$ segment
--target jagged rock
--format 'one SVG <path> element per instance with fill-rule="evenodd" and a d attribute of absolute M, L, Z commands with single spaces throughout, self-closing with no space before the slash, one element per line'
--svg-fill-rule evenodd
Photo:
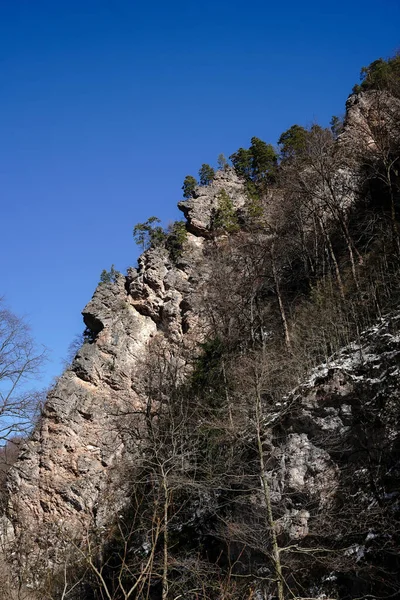
<path fill-rule="evenodd" d="M 236 174 L 232 167 L 222 171 L 217 171 L 213 180 L 209 186 L 199 186 L 195 188 L 194 198 L 179 202 L 178 207 L 184 214 L 188 222 L 188 230 L 197 235 L 206 236 L 210 235 L 210 226 L 213 213 L 218 207 L 218 195 L 223 189 L 227 193 L 235 209 L 240 209 L 244 207 L 246 203 L 246 195 L 244 191 L 243 182 Z"/>
<path fill-rule="evenodd" d="M 123 459 L 128 464 L 131 457 L 126 456 L 124 436 L 116 425 L 116 417 L 128 407 L 140 407 L 145 402 L 140 380 L 149 343 L 156 335 L 162 337 L 169 346 L 171 359 L 184 366 L 186 361 L 180 361 L 178 348 L 184 343 L 185 347 L 201 339 L 202 333 L 194 335 L 199 322 L 198 289 L 207 279 L 209 272 L 204 252 L 206 241 L 199 233 L 208 235 L 211 212 L 217 204 L 216 196 L 223 187 L 228 191 L 237 207 L 245 205 L 245 194 L 243 185 L 232 170 L 216 174 L 215 180 L 209 187 L 197 188 L 197 201 L 183 203 L 189 222 L 189 231 L 179 260 L 173 265 L 167 251 L 161 248 L 149 249 L 139 259 L 137 268 L 128 269 L 127 276 L 117 275 L 113 283 L 100 283 L 91 300 L 83 310 L 83 318 L 92 338 L 79 349 L 71 365 L 60 378 L 48 397 L 38 424 L 30 440 L 25 444 L 18 461 L 10 473 L 8 483 L 10 498 L 7 515 L 17 534 L 28 528 L 38 531 L 46 522 L 49 529 L 51 521 L 74 532 L 94 521 L 97 527 L 104 525 L 115 513 L 115 507 L 124 503 L 124 485 L 116 479 L 114 466 Z M 108 510 L 105 497 L 112 498 L 113 511 Z"/>
<path fill-rule="evenodd" d="M 272 501 L 286 507 L 284 516 L 279 520 L 279 528 L 296 540 L 308 534 L 310 506 L 318 506 L 317 514 L 328 514 L 340 494 L 357 496 L 356 509 L 367 516 L 377 500 L 376 485 L 382 486 L 381 469 L 385 469 L 385 488 L 379 488 L 379 502 L 386 502 L 385 511 L 396 513 L 397 499 L 399 448 L 400 437 L 398 415 L 400 380 L 400 311 L 395 311 L 364 332 L 357 343 L 350 344 L 314 370 L 309 378 L 286 398 L 281 417 L 274 422 L 272 438 L 275 448 L 271 450 L 276 466 L 269 474 Z M 340 527 L 338 518 L 335 534 L 340 540 Z M 343 516 L 345 527 L 349 517 Z M 386 530 L 383 535 L 389 536 Z"/>
<path fill-rule="evenodd" d="M 311 496 L 317 497 L 320 506 L 327 504 L 338 487 L 338 475 L 337 470 L 333 464 L 329 455 L 325 450 L 314 445 L 309 439 L 306 433 L 292 433 L 287 436 L 287 441 L 280 447 L 281 457 L 279 472 L 281 495 L 306 492 Z"/>
<path fill-rule="evenodd" d="M 391 141 L 399 138 L 400 132 L 400 125 L 397 117 L 400 106 L 400 100 L 385 91 L 374 90 L 358 94 L 354 94 L 349 97 L 346 104 L 346 126 L 344 132 L 340 135 L 339 143 L 347 146 L 354 159 L 365 152 L 380 153 L 387 151 Z"/>
<path fill-rule="evenodd" d="M 2 525 L 6 537 L 31 532 L 33 550 L 45 546 L 57 548 L 59 531 L 73 535 L 92 526 L 100 530 L 128 503 L 129 481 L 123 477 L 141 450 L 139 440 L 135 448 L 118 421 L 123 412 L 145 413 L 147 398 L 143 380 L 149 346 L 156 341 L 183 381 L 188 370 L 186 357 L 206 335 L 209 324 L 205 308 L 209 278 L 218 275 L 215 264 L 211 266 L 210 249 L 222 244 L 212 226 L 212 218 L 219 205 L 218 195 L 223 190 L 227 193 L 235 210 L 245 214 L 247 198 L 244 184 L 230 168 L 217 173 L 211 185 L 196 188 L 194 198 L 178 203 L 187 220 L 188 234 L 180 256 L 174 263 L 166 248 L 153 248 L 143 253 L 136 268 L 129 268 L 126 276 L 118 275 L 113 283 L 101 283 L 83 311 L 84 321 L 92 337 L 81 347 L 72 363 L 49 394 L 38 424 L 30 440 L 23 445 L 19 458 L 8 476 L 9 504 Z M 266 474 L 271 490 L 271 500 L 281 513 L 276 525 L 279 534 L 299 541 L 310 535 L 314 510 L 320 515 L 331 509 L 340 490 L 346 453 L 358 447 L 360 436 L 360 419 L 366 406 L 375 419 L 375 434 L 386 440 L 385 452 L 398 453 L 399 439 L 396 407 L 399 399 L 400 369 L 400 313 L 396 313 L 362 335 L 358 343 L 350 345 L 312 373 L 311 377 L 290 394 L 266 419 L 264 428 L 268 442 L 269 462 Z M 340 168 L 334 179 L 343 216 L 354 201 L 354 173 L 349 169 Z M 348 100 L 348 129 L 339 143 L 353 144 L 354 140 L 348 132 L 362 127 L 364 111 L 369 110 L 367 97 Z M 346 475 L 363 494 L 362 503 L 369 505 L 372 492 L 361 462 L 353 459 L 352 470 Z M 212 513 L 216 499 L 204 493 L 194 511 L 193 519 Z M 280 213 L 282 196 L 278 191 L 275 198 L 269 197 L 268 221 Z M 271 232 L 260 234 L 266 254 Z M 372 132 L 365 133 L 366 144 L 372 148 Z M 254 503 L 262 503 L 255 490 Z M 233 267 L 232 277 L 242 277 Z M 138 415 L 137 429 L 142 425 Z M 237 327 L 233 320 L 228 327 Z"/>

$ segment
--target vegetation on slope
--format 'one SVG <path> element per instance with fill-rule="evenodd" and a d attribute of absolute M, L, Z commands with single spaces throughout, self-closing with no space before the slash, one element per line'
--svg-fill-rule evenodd
<path fill-rule="evenodd" d="M 175 598 L 230 599 L 311 596 L 313 586 L 328 590 L 330 578 L 336 581 L 335 592 L 340 598 L 389 597 L 399 591 L 398 566 L 395 557 L 400 547 L 395 525 L 396 509 L 385 504 L 386 485 L 378 473 L 384 454 L 371 455 L 358 438 L 360 464 L 371 474 L 378 505 L 371 514 L 351 486 L 348 471 L 343 471 L 341 515 L 338 502 L 325 513 L 308 501 L 307 509 L 312 515 L 308 537 L 293 539 L 283 527 L 286 501 L 294 510 L 303 503 L 300 497 L 275 501 L 269 473 L 273 467 L 270 416 L 285 421 L 284 395 L 316 364 L 359 336 L 360 331 L 400 302 L 399 239 L 398 219 L 400 207 L 400 134 L 393 121 L 379 102 L 371 105 L 369 128 L 376 143 L 364 148 L 337 140 L 337 131 L 314 126 L 305 128 L 295 125 L 279 137 L 280 159 L 270 146 L 254 137 L 248 150 L 241 148 L 231 158 L 234 168 L 254 190 L 262 205 L 262 215 L 239 226 L 230 211 L 228 232 L 233 236 L 208 247 L 208 261 L 213 267 L 205 308 L 209 320 L 208 341 L 203 344 L 198 358 L 186 357 L 193 362 L 193 376 L 184 386 L 170 364 L 168 351 L 159 340 L 149 350 L 145 379 L 151 412 L 143 416 L 147 429 L 147 441 L 141 465 L 132 476 L 133 501 L 105 552 L 102 574 L 112 598 L 123 598 L 121 582 L 138 598 Z M 386 527 L 381 545 L 363 561 L 349 551 L 374 528 L 381 534 Z M 378 88 L 378 71 L 374 62 L 363 79 L 362 90 Z M 362 419 L 377 428 L 378 412 L 363 411 Z M 140 554 L 140 544 L 148 538 L 151 531 L 150 554 Z M 132 552 L 116 561 L 128 539 Z M 321 518 L 337 520 L 332 530 L 321 523 Z M 386 62 L 392 77 L 397 58 Z M 326 441 L 327 448 L 335 445 L 335 438 Z"/>
<path fill-rule="evenodd" d="M 360 80 L 361 78 L 361 83 L 354 86 L 353 91 L 355 93 L 359 93 L 363 91 L 374 90 L 388 91 L 391 94 L 398 97 L 400 96 L 400 54 L 398 53 L 386 60 L 381 58 L 374 61 L 368 66 L 361 69 Z"/>
<path fill-rule="evenodd" d="M 155 337 L 143 362 L 142 383 L 147 403 L 142 409 L 128 410 L 119 423 L 129 443 L 138 455 L 135 468 L 121 468 L 121 477 L 131 482 L 131 502 L 107 532 L 96 532 L 90 545 L 76 542 L 74 571 L 48 583 L 47 598 L 58 598 L 68 587 L 68 597 L 89 599 L 220 600 L 315 597 L 331 592 L 341 599 L 395 597 L 399 590 L 399 566 L 398 506 L 387 498 L 399 478 L 393 449 L 398 442 L 373 435 L 373 446 L 368 444 L 368 428 L 383 432 L 384 413 L 370 398 L 358 399 L 359 423 L 354 446 L 340 447 L 339 438 L 327 431 L 324 443 L 342 469 L 339 488 L 327 509 L 313 497 L 274 488 L 274 475 L 279 469 L 276 447 L 289 433 L 284 429 L 297 405 L 284 403 L 288 393 L 319 361 L 328 361 L 332 353 L 358 337 L 361 331 L 400 302 L 399 224 L 400 198 L 400 109 L 395 102 L 388 105 L 372 96 L 369 115 L 353 139 L 339 134 L 337 121 L 332 130 L 315 125 L 306 129 L 295 124 L 279 138 L 280 156 L 264 141 L 252 137 L 250 149 L 240 148 L 230 159 L 261 211 L 240 220 L 223 194 L 214 223 L 216 236 L 207 247 L 211 276 L 202 308 L 207 325 L 206 338 L 195 357 L 183 345 L 179 356 L 192 366 L 190 379 L 183 383 L 173 355 L 161 336 Z M 164 245 L 176 257 L 181 252 L 186 229 L 177 223 L 166 233 L 153 217 L 134 228 L 135 240 L 144 247 Z M 397 76 L 397 57 L 368 68 L 360 91 L 382 88 L 392 93 Z M 360 558 L 354 548 L 369 535 L 377 539 L 374 552 Z M 356 468 L 365 469 L 365 489 L 352 489 L 352 477 Z M 200 177 L 204 186 L 212 181 L 212 168 L 203 164 Z M 185 178 L 184 197 L 194 197 L 196 181 Z M 286 526 L 289 513 L 300 518 L 296 535 Z M 367 126 L 374 143 L 362 144 Z M 372 512 L 365 498 L 366 490 L 373 495 Z M 394 421 L 400 417 L 396 406 L 389 417 Z M 305 517 L 307 511 L 307 536 L 301 533 Z M 218 236 L 220 228 L 231 235 Z"/>

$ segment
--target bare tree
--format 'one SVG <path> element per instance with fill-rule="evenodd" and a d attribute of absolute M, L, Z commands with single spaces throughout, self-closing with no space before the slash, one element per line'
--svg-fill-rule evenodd
<path fill-rule="evenodd" d="M 397 251 L 400 250 L 398 223 L 398 207 L 400 188 L 399 168 L 400 160 L 400 100 L 392 96 L 387 91 L 374 91 L 367 94 L 360 104 L 358 110 L 351 120 L 351 128 L 344 140 L 348 152 L 352 153 L 367 172 L 368 178 L 374 180 L 382 185 L 383 196 L 388 195 L 392 231 Z"/>
<path fill-rule="evenodd" d="M 46 353 L 44 349 L 39 349 L 34 342 L 30 333 L 29 327 L 23 319 L 18 317 L 2 304 L 0 304 L 0 441 L 25 434 L 31 428 L 34 416 L 41 398 L 41 394 L 31 388 L 32 381 L 37 378 L 46 358 Z"/>

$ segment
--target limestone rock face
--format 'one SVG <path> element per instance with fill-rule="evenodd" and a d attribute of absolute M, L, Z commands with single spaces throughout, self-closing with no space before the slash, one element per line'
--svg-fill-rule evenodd
<path fill-rule="evenodd" d="M 225 170 L 217 172 L 212 183 L 208 186 L 199 186 L 195 189 L 194 198 L 179 202 L 178 206 L 183 212 L 188 221 L 188 230 L 197 235 L 208 235 L 213 211 L 218 208 L 218 194 L 223 190 L 228 194 L 235 209 L 239 209 L 244 207 L 246 203 L 246 197 L 243 186 L 243 182 L 236 174 L 232 167 Z"/>
<path fill-rule="evenodd" d="M 43 522 L 63 524 L 73 530 L 90 522 L 100 525 L 114 514 L 119 502 L 124 503 L 124 486 L 114 478 L 114 465 L 131 460 L 125 453 L 124 437 L 117 426 L 116 418 L 127 405 L 132 409 L 143 406 L 144 401 L 141 380 L 143 365 L 150 341 L 157 336 L 161 337 L 170 349 L 171 356 L 178 356 L 180 348 L 202 338 L 196 330 L 202 319 L 199 305 L 200 291 L 207 279 L 209 272 L 205 255 L 212 211 L 218 204 L 218 194 L 223 188 L 230 194 L 235 208 L 243 206 L 246 200 L 243 184 L 232 170 L 217 173 L 211 186 L 196 188 L 197 200 L 182 202 L 180 206 L 187 216 L 189 231 L 180 257 L 173 263 L 166 249 L 156 248 L 147 251 L 138 259 L 138 268 L 129 268 L 126 276 L 118 275 L 113 283 L 100 283 L 82 315 L 93 340 L 83 343 L 72 363 L 49 394 L 38 425 L 32 437 L 25 445 L 18 461 L 10 473 L 8 484 L 10 495 L 8 516 L 16 532 L 40 526 Z M 113 497 L 111 513 L 105 500 Z"/>
<path fill-rule="evenodd" d="M 347 145 L 355 157 L 367 150 L 373 154 L 382 155 L 389 150 L 390 146 L 400 136 L 400 125 L 397 117 L 400 105 L 400 99 L 396 98 L 384 91 L 370 91 L 359 94 L 350 95 L 346 104 L 346 127 L 340 138 L 340 142 Z"/>
<path fill-rule="evenodd" d="M 94 526 L 100 531 L 126 502 L 129 492 L 121 475 L 121 465 L 134 464 L 136 450 L 119 425 L 120 415 L 127 410 L 132 414 L 144 412 L 146 401 L 143 379 L 149 346 L 160 339 L 170 360 L 175 360 L 183 379 L 186 373 L 185 352 L 191 354 L 206 334 L 208 325 L 204 299 L 207 295 L 207 283 L 216 273 L 211 251 L 218 243 L 212 230 L 212 218 L 219 205 L 219 196 L 224 189 L 237 212 L 246 211 L 246 188 L 232 169 L 217 172 L 211 185 L 196 188 L 194 198 L 178 203 L 187 220 L 187 235 L 180 256 L 172 260 L 166 248 L 153 248 L 143 253 L 136 268 L 129 268 L 126 276 L 118 275 L 112 283 L 101 283 L 82 313 L 90 335 L 48 396 L 38 424 L 31 438 L 24 446 L 8 477 L 9 501 L 7 517 L 15 535 L 32 530 L 38 545 L 41 531 L 68 530 L 72 534 Z M 342 487 L 353 485 L 364 493 L 357 506 L 368 507 L 373 500 L 370 473 L 364 463 L 369 440 L 384 454 L 396 456 L 400 445 L 397 417 L 400 383 L 400 316 L 400 312 L 384 319 L 316 370 L 265 417 L 264 430 L 269 456 L 267 471 L 272 503 L 279 508 L 278 531 L 296 541 L 309 536 L 315 521 L 329 514 Z M 366 99 L 349 99 L 348 119 L 355 132 L 367 106 Z M 342 170 L 337 172 L 344 192 L 339 196 L 344 210 L 353 200 L 348 173 Z M 395 493 L 394 469 L 386 477 L 387 495 Z M 279 213 L 280 200 L 278 191 L 268 210 Z M 57 545 L 57 533 L 53 533 L 49 545 Z M 241 278 L 235 264 L 230 276 Z M 351 143 L 351 139 L 343 134 L 343 143 Z"/>
<path fill-rule="evenodd" d="M 70 368 L 64 373 L 48 396 L 40 421 L 31 439 L 25 446 L 18 462 L 10 474 L 9 485 L 11 494 L 10 515 L 17 529 L 24 527 L 29 523 L 51 520 L 72 525 L 93 515 L 99 494 L 103 491 L 111 466 L 120 458 L 123 448 L 123 441 L 115 426 L 115 415 L 123 399 L 129 396 L 133 403 L 138 400 L 132 386 L 135 379 L 137 366 L 147 342 L 156 333 L 156 325 L 152 319 L 141 314 L 130 305 L 125 286 L 125 277 L 120 276 L 114 284 L 100 284 L 92 299 L 83 311 L 85 321 L 96 337 L 92 343 L 85 343 L 78 352 Z"/>
<path fill-rule="evenodd" d="M 275 457 L 275 467 L 269 474 L 274 501 L 285 507 L 285 513 L 280 522 L 281 527 L 297 539 L 307 535 L 310 505 L 319 513 L 327 515 L 340 494 L 346 496 L 349 513 L 355 508 L 350 505 L 350 498 L 356 498 L 357 511 L 368 515 L 377 501 L 375 482 L 379 482 L 379 495 L 387 503 L 384 511 L 396 510 L 399 479 L 398 465 L 400 436 L 398 418 L 398 410 L 400 383 L 400 313 L 398 310 L 361 334 L 359 341 L 346 347 L 313 371 L 309 379 L 292 392 L 285 400 L 285 404 L 272 416 L 273 446 L 272 453 Z M 340 518 L 337 518 L 335 535 L 340 536 Z"/>

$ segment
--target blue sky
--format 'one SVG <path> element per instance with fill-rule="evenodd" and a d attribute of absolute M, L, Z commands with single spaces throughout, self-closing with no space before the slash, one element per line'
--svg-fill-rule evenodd
<path fill-rule="evenodd" d="M 273 144 L 294 123 L 305 125 L 315 121 L 327 126 L 332 115 L 343 113 L 346 98 L 357 78 L 361 67 L 377 58 L 392 55 L 400 45 L 400 5 L 397 0 L 316 2 L 283 2 L 223 0 L 219 2 L 106 0 L 0 0 L 0 182 L 1 188 L 0 291 L 14 312 L 27 316 L 37 341 L 50 349 L 51 356 L 42 385 L 59 373 L 70 342 L 83 328 L 80 312 L 93 293 L 102 269 L 114 263 L 121 272 L 136 262 L 138 250 L 132 239 L 132 226 L 154 214 L 166 222 L 180 217 L 175 204 L 181 197 L 181 186 L 186 173 L 195 175 L 203 162 L 214 163 L 220 151 L 228 156 L 240 146 L 247 146 L 253 134 Z"/>

